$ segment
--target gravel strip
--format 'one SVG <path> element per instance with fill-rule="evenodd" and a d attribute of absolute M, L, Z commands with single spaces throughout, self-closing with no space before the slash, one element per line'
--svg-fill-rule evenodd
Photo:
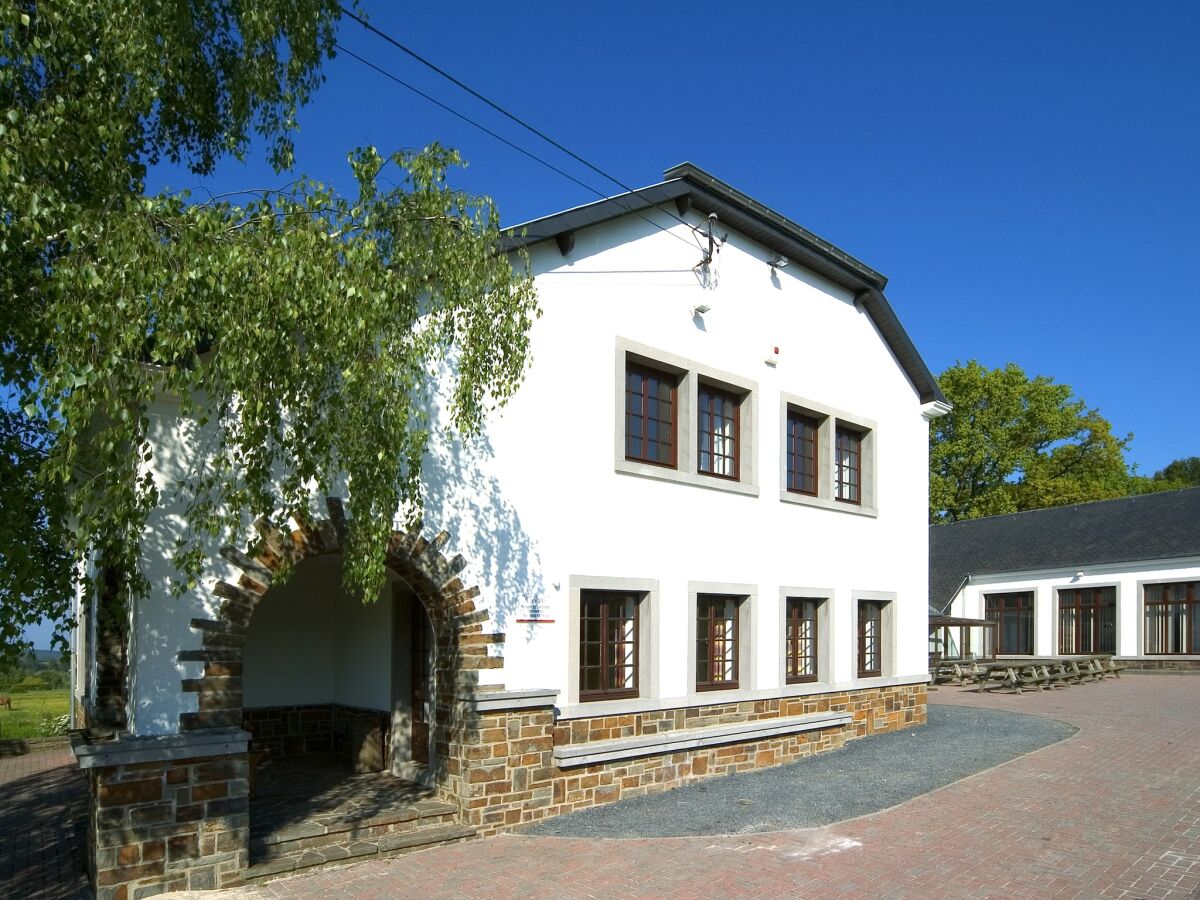
<path fill-rule="evenodd" d="M 841 749 L 777 767 L 714 778 L 650 796 L 639 797 L 551 819 L 521 831 L 532 835 L 601 838 L 640 838 L 751 833 L 817 827 L 882 810 L 952 782 L 1063 739 L 1078 731 L 1073 725 L 1036 716 L 964 707 L 930 705 L 927 726 L 855 740 Z"/>

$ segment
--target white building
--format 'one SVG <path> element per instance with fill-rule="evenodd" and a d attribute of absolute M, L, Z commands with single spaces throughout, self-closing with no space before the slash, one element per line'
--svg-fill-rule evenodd
<path fill-rule="evenodd" d="M 167 596 L 164 564 L 150 572 L 157 592 L 138 604 L 124 633 L 93 635 L 84 706 L 122 720 L 130 733 L 117 742 L 79 747 L 86 765 L 119 780 L 123 764 L 216 755 L 233 759 L 226 804 L 202 816 L 227 816 L 225 848 L 129 883 L 198 885 L 235 883 L 247 873 L 246 749 L 275 758 L 343 747 L 377 723 L 391 772 L 431 786 L 463 827 L 479 834 L 713 774 L 791 760 L 867 734 L 925 721 L 928 419 L 946 411 L 945 400 L 882 293 L 886 279 L 854 258 L 688 163 L 654 186 L 518 226 L 509 240 L 528 249 L 544 314 L 532 328 L 532 367 L 522 388 L 477 443 L 434 442 L 425 468 L 428 502 L 423 528 L 393 540 L 390 584 L 378 603 L 363 607 L 342 594 L 339 577 L 340 505 L 323 522 L 258 523 L 263 550 L 256 560 L 214 547 L 209 580 L 181 598 Z M 191 453 L 170 405 L 154 410 L 158 441 L 183 470 Z M 299 560 L 288 583 L 271 587 L 273 564 L 285 554 Z M 169 509 L 153 519 L 154 538 L 167 538 L 182 520 Z"/>
<path fill-rule="evenodd" d="M 1200 488 L 1182 490 L 984 518 L 930 527 L 930 572 L 931 606 L 950 615 L 997 621 L 995 654 L 1001 656 L 1049 656 L 1107 652 L 1139 668 L 1200 669 Z"/>

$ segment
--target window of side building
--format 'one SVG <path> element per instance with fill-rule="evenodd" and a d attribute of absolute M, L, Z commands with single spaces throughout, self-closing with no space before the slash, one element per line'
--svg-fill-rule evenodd
<path fill-rule="evenodd" d="M 1116 653 L 1115 633 L 1116 629 L 1116 588 L 1112 586 L 1059 589 L 1059 653 L 1064 655 L 1100 653 Z"/>
<path fill-rule="evenodd" d="M 699 593 L 695 599 L 695 690 L 700 691 L 735 689 L 740 686 L 740 672 L 743 664 L 741 615 L 747 598 L 739 595 Z"/>
<path fill-rule="evenodd" d="M 998 629 L 996 653 L 1000 655 L 1033 655 L 1034 610 L 1033 612 L 1034 597 L 1033 592 L 1014 592 L 985 595 L 985 614 L 987 619 L 998 623 Z"/>
<path fill-rule="evenodd" d="M 1153 584 L 1144 585 L 1144 637 L 1145 653 L 1149 655 L 1190 654 L 1200 654 L 1200 625 L 1197 620 L 1200 615 L 1200 582 L 1188 582 Z"/>

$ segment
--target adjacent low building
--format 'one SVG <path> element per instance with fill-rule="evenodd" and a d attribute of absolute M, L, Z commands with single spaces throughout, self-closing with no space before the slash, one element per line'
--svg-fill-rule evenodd
<path fill-rule="evenodd" d="M 1045 656 L 1096 653 L 1112 654 L 1141 668 L 1200 670 L 1200 488 L 1194 488 L 929 526 L 931 611 L 955 617 L 985 618 L 997 623 L 994 646 L 975 649 L 1001 656 Z"/>

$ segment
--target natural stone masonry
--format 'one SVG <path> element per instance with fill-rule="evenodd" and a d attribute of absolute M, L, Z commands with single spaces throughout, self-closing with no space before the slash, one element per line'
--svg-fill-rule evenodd
<path fill-rule="evenodd" d="M 192 737 L 180 735 L 89 743 L 77 733 L 73 749 L 90 780 L 90 801 L 87 818 L 89 876 L 98 900 L 128 900 L 171 890 L 224 888 L 240 884 L 247 865 L 249 831 L 247 733 L 233 729 Z"/>
<path fill-rule="evenodd" d="M 561 814 L 675 787 L 698 779 L 776 765 L 842 746 L 847 740 L 925 723 L 927 686 L 915 683 L 814 696 L 750 701 L 556 722 L 552 706 L 521 710 L 476 711 L 476 721 L 462 734 L 464 769 L 460 790 L 464 821 L 486 835 Z M 715 726 L 776 720 L 841 712 L 850 717 L 846 724 L 749 741 L 730 741 L 701 748 L 570 768 L 555 765 L 555 749 L 664 733 L 681 736 Z"/>

